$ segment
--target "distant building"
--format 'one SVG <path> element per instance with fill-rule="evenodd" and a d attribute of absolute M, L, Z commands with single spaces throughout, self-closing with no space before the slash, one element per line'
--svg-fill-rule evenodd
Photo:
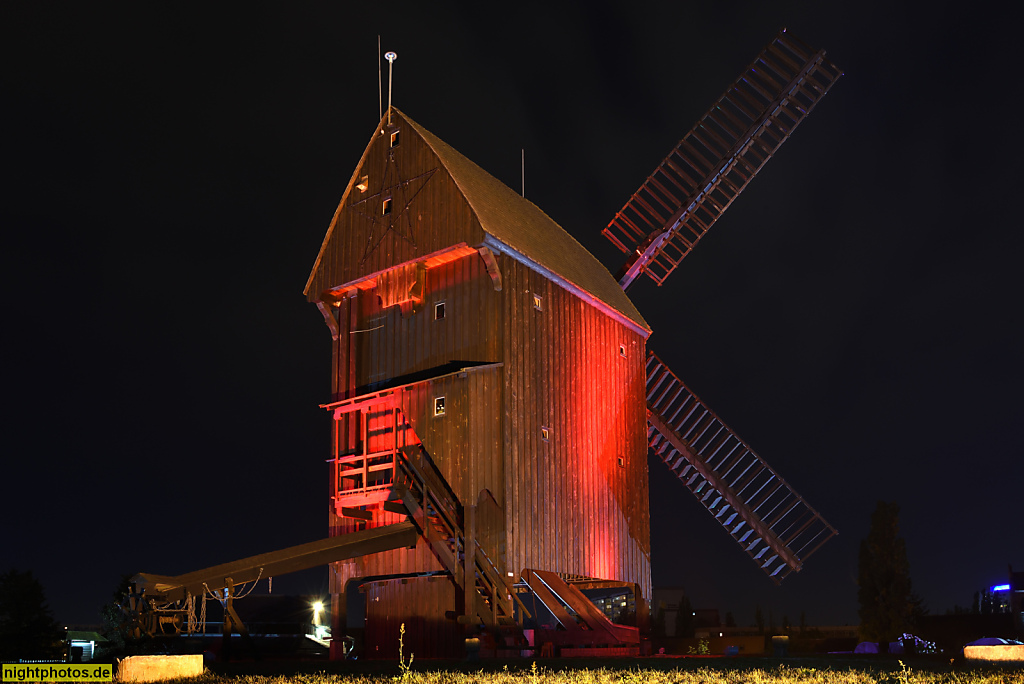
<path fill-rule="evenodd" d="M 611 588 L 599 590 L 588 590 L 584 592 L 590 599 L 612 622 L 622 624 L 631 622 L 635 622 L 636 604 L 634 593 L 626 588 Z"/>
<path fill-rule="evenodd" d="M 95 631 L 72 630 L 68 629 L 65 636 L 68 652 L 68 662 L 83 663 L 92 661 L 96 655 L 97 646 L 109 641 L 99 633 Z"/>
<path fill-rule="evenodd" d="M 1009 574 L 1009 598 L 1010 610 L 1013 616 L 1014 627 L 1017 632 L 1018 636 L 1024 635 L 1024 572 L 1014 572 L 1011 564 L 1008 568 Z"/>

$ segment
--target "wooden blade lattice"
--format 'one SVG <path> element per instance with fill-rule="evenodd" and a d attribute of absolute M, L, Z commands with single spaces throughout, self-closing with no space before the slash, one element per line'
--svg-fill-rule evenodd
<path fill-rule="evenodd" d="M 780 32 L 741 76 L 693 127 L 606 227 L 602 233 L 630 257 L 618 277 L 625 288 L 643 271 L 660 286 L 676 267 L 843 73 L 825 58 L 825 52 L 812 49 L 784 32 Z"/>
<path fill-rule="evenodd" d="M 650 447 L 770 578 L 778 584 L 792 571 L 799 571 L 804 561 L 838 531 L 812 508 L 763 460 L 727 426 L 653 353 L 649 352 L 647 359 L 648 442 Z"/>

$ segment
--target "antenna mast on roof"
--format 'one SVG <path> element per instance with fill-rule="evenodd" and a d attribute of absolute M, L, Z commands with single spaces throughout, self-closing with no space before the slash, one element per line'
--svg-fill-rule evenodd
<path fill-rule="evenodd" d="M 392 73 L 393 63 L 397 58 L 397 53 L 390 51 L 385 54 L 385 58 L 389 63 L 389 96 L 388 119 L 388 125 L 391 125 L 391 112 L 392 90 Z"/>
<path fill-rule="evenodd" d="M 378 122 L 383 118 L 382 95 L 382 78 L 380 58 L 381 50 L 381 39 L 379 34 L 378 37 L 378 87 L 379 111 Z"/>
<path fill-rule="evenodd" d="M 525 197 L 525 149 L 521 147 L 521 188 L 522 186 L 521 194 L 524 199 Z"/>

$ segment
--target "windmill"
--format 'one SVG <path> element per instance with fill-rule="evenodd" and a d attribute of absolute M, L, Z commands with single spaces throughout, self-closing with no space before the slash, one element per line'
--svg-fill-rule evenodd
<path fill-rule="evenodd" d="M 842 74 L 824 55 L 781 31 L 649 176 L 602 232 L 629 257 L 616 278 L 550 218 L 389 103 L 342 197 L 304 291 L 319 308 L 332 335 L 332 400 L 322 405 L 333 416 L 329 516 L 331 537 L 379 532 L 385 547 L 331 564 L 334 633 L 360 631 L 367 656 L 393 657 L 399 622 L 417 655 L 459 655 L 466 635 L 484 637 L 484 651 L 520 650 L 514 631 L 542 608 L 549 623 L 537 626 L 536 639 L 568 653 L 637 653 L 651 595 L 648 480 L 647 453 L 654 452 L 766 575 L 779 584 L 837 531 L 645 346 L 651 329 L 625 292 L 642 275 L 661 286 Z M 593 589 L 626 591 L 636 603 L 637 627 L 614 624 L 583 595 Z M 419 534 L 410 546 L 409 521 Z"/>
<path fill-rule="evenodd" d="M 640 652 L 651 597 L 649 477 L 676 477 L 773 582 L 780 583 L 837 532 L 645 345 L 652 331 L 625 291 L 641 275 L 661 285 L 842 74 L 819 52 L 781 31 L 690 130 L 605 227 L 603 234 L 629 256 L 616 277 L 548 216 L 389 103 L 341 198 L 306 285 L 304 294 L 320 309 L 332 337 L 331 400 L 323 405 L 332 419 L 327 538 L 175 576 L 139 573 L 124 608 L 133 630 L 153 634 L 205 633 L 205 601 L 218 599 L 224 607 L 223 648 L 229 648 L 231 632 L 248 633 L 232 604 L 262 579 L 329 563 L 334 658 L 355 640 L 368 657 L 395 657 L 400 624 L 406 626 L 405 645 L 420 656 L 460 656 L 471 643 L 490 655 L 521 654 L 528 622 L 540 655 L 628 655 Z M 631 605 L 635 625 L 618 624 L 608 616 Z M 669 469 L 648 473 L 648 453 L 660 458 Z M 604 592 L 599 609 L 584 592 Z"/>

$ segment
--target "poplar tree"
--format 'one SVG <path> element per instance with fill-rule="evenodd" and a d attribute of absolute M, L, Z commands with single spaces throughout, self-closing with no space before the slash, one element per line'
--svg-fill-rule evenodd
<path fill-rule="evenodd" d="M 683 596 L 679 602 L 675 625 L 675 637 L 693 637 L 695 624 L 692 606 L 688 597 Z"/>
<path fill-rule="evenodd" d="M 872 515 L 868 536 L 861 541 L 859 554 L 858 591 L 860 626 L 862 636 L 869 641 L 887 642 L 896 641 L 910 626 L 914 610 L 915 598 L 912 593 L 909 565 L 904 539 L 899 536 L 898 516 L 900 507 L 896 503 L 879 501 Z"/>

